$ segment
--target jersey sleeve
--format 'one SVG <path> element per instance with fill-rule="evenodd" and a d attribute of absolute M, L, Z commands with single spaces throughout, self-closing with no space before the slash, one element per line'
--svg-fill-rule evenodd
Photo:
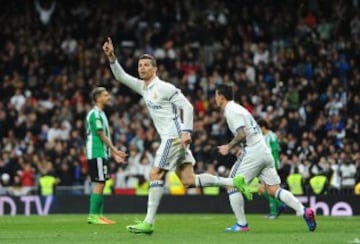
<path fill-rule="evenodd" d="M 115 78 L 115 79 L 119 81 L 140 95 L 143 95 L 142 87 L 144 86 L 144 81 L 132 76 L 127 73 L 126 73 L 117 60 L 112 64 L 110 64 L 110 67 Z"/>
<path fill-rule="evenodd" d="M 227 116 L 227 121 L 230 126 L 228 127 L 236 129 L 234 130 L 237 131 L 241 128 L 245 126 L 245 122 L 244 118 L 241 114 L 233 112 L 234 111 L 228 111 L 232 114 L 229 116 Z"/>
<path fill-rule="evenodd" d="M 103 121 L 101 119 L 100 114 L 99 116 L 98 112 L 94 112 L 90 117 L 90 123 L 91 131 L 95 132 L 101 130 L 103 130 L 104 126 Z"/>
<path fill-rule="evenodd" d="M 169 85 L 166 89 L 165 93 L 169 101 L 177 107 L 179 107 L 183 112 L 183 127 L 182 131 L 187 132 L 192 132 L 193 128 L 193 119 L 194 121 L 193 114 L 193 110 L 194 110 L 192 105 L 188 100 L 183 94 L 180 89 L 179 89 L 172 85 Z"/>

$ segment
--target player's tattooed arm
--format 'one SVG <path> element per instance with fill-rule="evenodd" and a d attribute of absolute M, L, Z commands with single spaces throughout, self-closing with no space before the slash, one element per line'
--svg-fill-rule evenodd
<path fill-rule="evenodd" d="M 237 133 L 233 139 L 234 140 L 231 140 L 228 144 L 228 145 L 230 149 L 238 145 L 242 142 L 244 142 L 246 138 L 245 127 L 240 127 L 237 131 Z"/>

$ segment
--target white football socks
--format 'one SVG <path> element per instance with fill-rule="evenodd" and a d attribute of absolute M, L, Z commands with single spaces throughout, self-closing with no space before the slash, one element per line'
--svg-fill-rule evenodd
<path fill-rule="evenodd" d="M 233 180 L 232 178 L 228 178 L 220 177 L 205 173 L 194 176 L 195 177 L 195 186 L 197 187 L 216 186 L 233 186 Z"/>
<path fill-rule="evenodd" d="M 151 181 L 150 184 L 149 192 L 148 197 L 147 214 L 144 221 L 148 223 L 153 224 L 155 220 L 155 216 L 161 199 L 163 194 L 163 187 L 164 183 L 162 180 L 159 180 L 155 181 Z"/>
<path fill-rule="evenodd" d="M 275 194 L 275 197 L 286 204 L 286 205 L 295 210 L 297 214 L 299 214 L 303 215 L 304 213 L 304 207 L 302 203 L 290 192 L 284 189 L 280 188 L 278 188 Z"/>
<path fill-rule="evenodd" d="M 246 225 L 247 223 L 247 221 L 244 210 L 244 200 L 243 196 L 239 191 L 234 188 L 230 190 L 229 189 L 228 193 L 231 207 L 234 213 L 238 224 L 242 226 Z"/>

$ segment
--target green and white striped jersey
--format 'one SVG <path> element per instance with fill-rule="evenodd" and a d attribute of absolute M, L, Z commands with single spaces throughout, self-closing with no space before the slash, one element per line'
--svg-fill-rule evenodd
<path fill-rule="evenodd" d="M 87 159 L 102 158 L 108 159 L 110 156 L 110 149 L 101 139 L 97 133 L 97 131 L 102 130 L 107 138 L 111 140 L 108 120 L 104 111 L 95 106 L 91 109 L 87 115 L 86 120 L 86 134 L 87 132 L 86 147 Z"/>
<path fill-rule="evenodd" d="M 275 168 L 278 169 L 279 167 L 280 160 L 279 155 L 279 141 L 277 135 L 273 132 L 269 130 L 267 134 L 265 135 L 264 133 L 264 137 L 267 144 L 270 148 L 275 162 Z"/>

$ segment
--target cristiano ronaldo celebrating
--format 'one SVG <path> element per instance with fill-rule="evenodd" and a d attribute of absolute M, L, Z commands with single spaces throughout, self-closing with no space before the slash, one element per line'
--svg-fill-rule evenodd
<path fill-rule="evenodd" d="M 140 56 L 138 63 L 138 72 L 140 79 L 132 76 L 125 72 L 117 60 L 114 51 L 112 41 L 109 37 L 103 46 L 103 50 L 110 64 L 111 69 L 116 79 L 124 84 L 143 97 L 156 129 L 160 136 L 161 140 L 160 146 L 156 153 L 154 164 L 150 173 L 150 185 L 147 208 L 147 214 L 143 222 L 127 226 L 127 230 L 133 233 L 144 233 L 149 234 L 154 231 L 154 225 L 155 217 L 163 192 L 164 178 L 166 173 L 170 170 L 174 170 L 185 187 L 200 187 L 216 185 L 234 187 L 243 192 L 249 192 L 249 188 L 245 185 L 243 177 L 227 178 L 218 177 L 208 174 L 195 175 L 193 168 L 195 160 L 189 148 L 191 141 L 191 134 L 193 127 L 193 107 L 180 90 L 173 85 L 162 80 L 156 75 L 157 69 L 157 63 L 153 56 L 146 54 Z M 183 119 L 181 120 L 180 113 L 182 109 Z"/>

